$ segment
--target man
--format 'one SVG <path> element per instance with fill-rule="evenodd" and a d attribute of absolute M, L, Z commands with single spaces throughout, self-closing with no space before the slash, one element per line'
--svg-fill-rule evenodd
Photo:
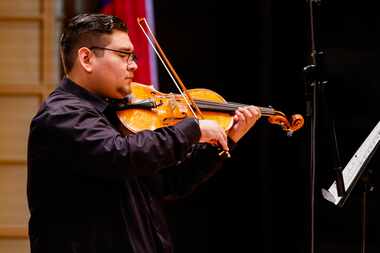
<path fill-rule="evenodd" d="M 260 116 L 259 110 L 254 106 L 237 109 L 234 119 L 234 124 L 228 134 L 213 121 L 187 118 L 172 126 L 125 135 L 122 126 L 110 104 L 110 99 L 124 99 L 130 92 L 130 84 L 137 66 L 133 45 L 128 35 L 126 26 L 117 17 L 100 14 L 82 14 L 71 19 L 65 29 L 61 38 L 61 53 L 66 76 L 56 90 L 52 92 L 43 104 L 31 123 L 28 147 L 28 200 L 31 216 L 29 223 L 29 234 L 32 253 L 41 252 L 127 252 L 140 253 L 173 252 L 173 247 L 160 205 L 160 199 L 167 197 L 181 197 L 189 193 L 200 183 L 204 181 L 220 167 L 223 160 L 216 145 L 226 151 L 243 136 L 255 123 Z"/>

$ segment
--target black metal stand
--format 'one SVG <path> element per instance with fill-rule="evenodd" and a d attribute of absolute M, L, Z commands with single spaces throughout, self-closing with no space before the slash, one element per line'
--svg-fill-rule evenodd
<path fill-rule="evenodd" d="M 305 67 L 304 66 L 305 82 L 306 118 L 307 126 L 309 130 L 309 163 L 310 175 L 309 173 L 310 181 L 310 249 L 310 253 L 314 253 L 315 247 L 315 199 L 315 185 L 316 179 L 315 175 L 316 159 L 316 139 L 317 105 L 317 93 L 319 87 L 322 82 L 320 72 L 321 68 L 319 63 L 318 52 L 316 49 L 315 34 L 315 30 L 314 23 L 315 19 L 313 7 L 314 7 L 314 3 L 318 3 L 320 1 L 308 0 L 309 8 L 310 27 L 311 57 L 311 64 Z"/>
<path fill-rule="evenodd" d="M 371 159 L 380 145 L 380 120 L 355 153 L 342 171 L 347 188 L 342 196 L 338 196 L 336 186 L 336 182 L 332 183 L 328 190 L 322 188 L 322 194 L 325 199 L 340 207 L 342 207 L 354 189 L 356 184 L 359 184 L 362 192 L 361 215 L 361 228 L 362 232 L 361 253 L 365 253 L 367 249 L 367 236 L 368 214 L 368 193 L 373 191 L 374 187 L 371 182 L 370 177 L 372 174 L 372 170 L 366 168 Z"/>
<path fill-rule="evenodd" d="M 361 180 L 363 184 L 362 201 L 361 220 L 362 224 L 362 228 L 361 249 L 361 253 L 366 253 L 367 251 L 367 235 L 368 215 L 368 193 L 372 191 L 373 191 L 374 187 L 371 182 L 370 179 L 372 172 L 371 170 L 368 170 L 366 174 L 362 176 Z"/>
<path fill-rule="evenodd" d="M 314 216 L 315 204 L 315 177 L 316 155 L 315 149 L 316 145 L 316 137 L 315 139 L 316 131 L 316 103 L 317 105 L 316 93 L 318 81 L 314 81 L 310 82 L 306 81 L 306 123 L 309 130 L 309 166 L 310 196 L 310 242 L 310 253 L 314 253 L 314 237 L 315 239 L 314 230 L 315 232 L 314 226 L 315 214 Z M 308 66 L 303 69 L 308 76 L 308 71 L 312 67 Z"/>
<path fill-rule="evenodd" d="M 309 136 L 310 184 L 310 252 L 314 253 L 315 247 L 315 203 L 316 167 L 316 138 L 317 120 L 318 96 L 320 89 L 327 85 L 327 81 L 324 78 L 325 71 L 324 70 L 323 59 L 324 53 L 316 49 L 316 41 L 315 22 L 318 20 L 315 14 L 314 5 L 316 4 L 320 5 L 321 0 L 308 0 L 309 16 L 310 20 L 311 64 L 305 67 L 304 68 L 305 81 L 306 85 L 305 87 L 306 109 L 307 124 L 309 128 Z M 343 195 L 345 188 L 342 173 L 342 169 L 339 152 L 334 123 L 329 118 L 329 129 L 330 129 L 334 144 L 335 161 L 336 161 L 334 170 L 336 174 L 336 179 L 339 196 Z M 326 99 L 323 97 L 322 101 L 324 102 L 325 114 L 328 112 Z"/>
<path fill-rule="evenodd" d="M 321 91 L 321 99 L 323 103 L 323 114 L 324 114 L 326 119 L 327 119 L 328 126 L 333 144 L 332 146 L 333 148 L 332 152 L 334 155 L 334 165 L 333 169 L 335 176 L 335 180 L 337 188 L 337 193 L 339 197 L 343 196 L 345 192 L 345 187 L 343 177 L 343 168 L 340 155 L 338 142 L 336 134 L 335 123 L 334 119 L 330 116 L 330 110 L 328 106 L 328 102 L 326 98 L 326 96 L 324 92 L 327 82 L 328 81 L 324 81 L 322 82 Z"/>

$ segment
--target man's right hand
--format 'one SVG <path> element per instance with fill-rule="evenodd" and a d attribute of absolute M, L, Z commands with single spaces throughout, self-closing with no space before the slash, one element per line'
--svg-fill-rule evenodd
<path fill-rule="evenodd" d="M 201 137 L 199 141 L 199 142 L 204 143 L 209 143 L 211 144 L 220 146 L 224 151 L 229 151 L 229 149 L 227 143 L 227 135 L 222 127 L 219 126 L 216 122 L 217 121 L 209 120 L 199 120 L 199 124 L 201 132 Z"/>

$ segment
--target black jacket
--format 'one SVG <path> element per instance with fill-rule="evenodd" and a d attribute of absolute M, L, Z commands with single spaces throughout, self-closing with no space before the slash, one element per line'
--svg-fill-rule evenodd
<path fill-rule="evenodd" d="M 30 212 L 29 233 L 32 253 L 87 252 L 117 252 L 150 253 L 173 252 L 173 247 L 160 203 L 163 197 L 181 197 L 189 193 L 199 184 L 220 168 L 222 159 L 217 155 L 217 149 L 209 145 L 197 143 L 201 133 L 196 120 L 188 118 L 171 127 L 161 128 L 154 131 L 145 131 L 125 136 L 120 131 L 121 124 L 112 110 L 107 101 L 89 92 L 68 79 L 64 79 L 58 88 L 49 96 L 33 119 L 30 128 L 28 147 L 28 172 L 27 193 Z"/>

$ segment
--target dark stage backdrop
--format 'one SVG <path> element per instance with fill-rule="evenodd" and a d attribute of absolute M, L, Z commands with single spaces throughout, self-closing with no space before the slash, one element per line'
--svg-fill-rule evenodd
<path fill-rule="evenodd" d="M 267 0 L 253 1 L 249 5 L 244 1 L 236 1 L 223 4 L 219 1 L 174 1 L 160 0 L 155 2 L 156 32 L 161 44 L 178 73 L 188 88 L 204 87 L 218 92 L 229 101 L 265 106 L 271 106 L 288 114 L 300 113 L 305 116 L 305 84 L 303 80 L 303 68 L 310 63 L 310 37 L 309 11 L 307 1 L 275 1 Z M 310 252 L 310 203 L 309 128 L 308 124 L 289 139 L 277 126 L 271 125 L 263 117 L 256 127 L 243 139 L 221 171 L 189 198 L 167 205 L 168 215 L 173 230 L 178 252 L 278 252 Z M 320 99 L 318 109 L 315 221 L 315 252 L 359 252 L 361 248 L 361 184 L 356 188 L 343 208 L 338 208 L 321 198 L 321 187 L 328 187 L 333 178 L 334 156 L 333 142 L 328 130 L 328 117 L 335 122 L 338 144 L 343 166 L 347 163 L 361 143 L 380 119 L 377 104 L 380 97 L 378 67 L 380 22 L 373 3 L 368 2 L 346 1 L 342 2 L 321 0 L 321 7 L 315 8 L 317 20 L 316 40 L 318 48 L 326 54 L 323 63 L 324 77 L 329 83 L 318 95 Z M 372 179 L 376 190 L 368 195 L 368 252 L 378 252 L 380 244 L 376 242 L 378 181 L 379 154 L 377 152 L 367 167 L 374 171 Z M 168 75 L 160 69 L 160 82 L 162 91 L 175 91 Z M 322 97 L 328 102 L 324 106 Z"/>
<path fill-rule="evenodd" d="M 308 1 L 282 1 L 278 0 L 234 1 L 200 0 L 184 1 L 154 0 L 156 32 L 158 40 L 180 76 L 188 88 L 208 88 L 220 93 L 227 101 L 266 106 L 271 106 L 289 115 L 296 113 L 302 114 L 307 122 L 303 68 L 310 64 L 310 31 Z M 264 118 L 242 139 L 221 171 L 189 197 L 176 202 L 165 204 L 178 253 L 251 252 L 310 252 L 310 196 L 309 135 L 310 129 L 308 124 L 289 139 L 278 126 L 271 125 Z M 378 70 L 380 21 L 375 1 L 343 1 L 321 0 L 315 14 L 317 18 L 316 47 L 325 54 L 322 64 L 323 78 L 329 82 L 318 94 L 317 135 L 316 188 L 315 215 L 315 253 L 361 252 L 362 184 L 358 184 L 343 207 L 339 209 L 322 198 L 320 192 L 322 187 L 328 187 L 334 178 L 334 148 L 329 129 L 329 118 L 334 121 L 341 159 L 344 166 L 380 119 L 378 109 L 380 91 Z M 380 151 L 377 151 L 366 168 L 373 171 L 371 179 L 375 190 L 368 195 L 367 253 L 377 253 L 380 249 L 378 229 L 379 222 L 378 213 Z M 160 67 L 160 89 L 164 92 L 177 92 L 167 73 Z M 85 0 L 89 10 L 94 8 L 93 1 Z"/>

